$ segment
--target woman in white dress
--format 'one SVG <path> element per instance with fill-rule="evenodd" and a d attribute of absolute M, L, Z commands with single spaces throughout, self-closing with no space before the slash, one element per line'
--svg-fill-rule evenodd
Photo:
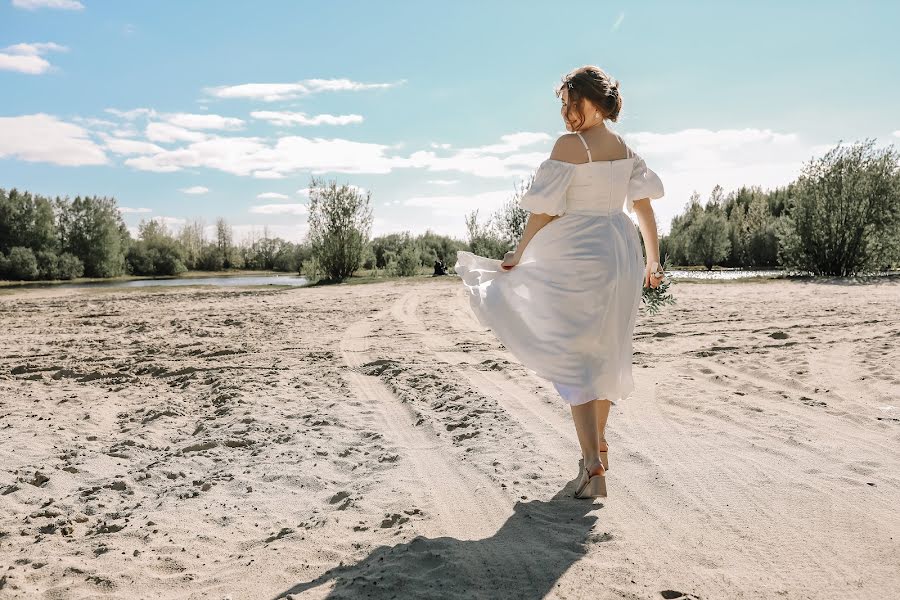
<path fill-rule="evenodd" d="M 626 399 L 635 387 L 632 377 L 632 337 L 644 286 L 657 287 L 661 281 L 657 229 L 651 201 L 665 194 L 660 177 L 615 133 L 606 126 L 606 121 L 616 121 L 622 106 L 619 85 L 597 66 L 585 66 L 566 74 L 556 94 L 562 99 L 561 114 L 568 132 L 556 141 L 549 158 L 539 165 L 533 182 L 519 204 L 530 213 L 520 242 L 502 261 L 459 251 L 455 268 L 470 295 L 470 305 L 480 323 L 489 328 L 521 364 L 552 383 L 571 410 L 583 457 L 583 470 L 575 491 L 575 497 L 606 497 L 607 445 L 604 432 L 612 401 Z M 638 233 L 625 210 L 636 215 L 647 254 L 645 262 Z"/>

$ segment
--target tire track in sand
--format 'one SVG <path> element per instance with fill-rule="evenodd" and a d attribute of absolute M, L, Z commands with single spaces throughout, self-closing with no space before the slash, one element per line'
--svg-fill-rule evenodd
<path fill-rule="evenodd" d="M 638 452 L 630 451 L 617 462 L 616 472 L 625 475 L 619 484 L 613 479 L 609 485 L 611 497 L 596 506 L 610 513 L 603 519 L 612 539 L 619 541 L 613 554 L 605 553 L 602 558 L 603 564 L 594 567 L 596 573 L 630 572 L 632 563 L 653 565 L 660 570 L 653 578 L 659 581 L 670 581 L 671 573 L 678 573 L 683 586 L 689 588 L 701 583 L 704 590 L 725 594 L 729 588 L 708 568 L 715 565 L 713 554 L 699 551 L 687 558 L 683 551 L 685 540 L 698 537 L 693 522 L 672 519 L 665 496 L 669 489 L 668 484 L 648 478 L 663 499 L 655 502 L 647 501 L 648 493 L 645 485 L 631 473 L 630 463 L 636 463 L 639 471 L 645 471 L 646 458 Z M 439 360 L 443 360 L 460 376 L 494 399 L 529 437 L 536 460 L 545 460 L 560 473 L 571 473 L 573 478 L 580 475 L 580 449 L 568 409 L 564 410 L 543 401 L 538 395 L 528 391 L 503 371 L 481 371 L 470 353 L 444 350 L 453 344 L 452 338 L 435 332 L 418 316 L 417 310 L 426 296 L 422 289 L 413 289 L 395 302 L 390 311 L 392 316 L 429 351 Z M 460 324 L 471 332 L 483 334 L 485 329 L 473 319 L 454 319 L 453 323 Z M 610 447 L 627 448 L 632 446 L 631 441 L 619 441 L 615 435 L 610 442 Z M 461 311 L 469 310 L 465 304 L 444 307 L 457 317 Z M 431 293 L 439 294 L 435 301 L 446 303 L 449 298 L 438 292 Z M 522 375 L 530 384 L 536 383 L 536 376 Z M 564 475 L 559 475 L 560 483 L 569 478 Z M 467 302 L 463 296 L 455 296 L 463 303 Z M 642 515 L 641 519 L 633 519 L 636 514 Z M 629 480 L 638 481 L 633 486 Z"/>
<path fill-rule="evenodd" d="M 410 463 L 415 473 L 416 487 L 427 501 L 432 519 L 426 519 L 417 524 L 428 536 L 451 536 L 457 539 L 478 539 L 492 536 L 513 512 L 510 500 L 489 478 L 480 472 L 464 466 L 447 454 L 444 442 L 425 427 L 415 425 L 416 418 L 409 406 L 401 401 L 377 376 L 364 375 L 359 368 L 378 359 L 370 346 L 373 330 L 387 312 L 380 311 L 350 325 L 345 331 L 340 342 L 341 355 L 349 368 L 346 378 L 355 394 L 380 422 L 381 428 Z"/>
<path fill-rule="evenodd" d="M 447 338 L 432 332 L 416 314 L 423 294 L 419 289 L 403 294 L 391 308 L 391 315 L 413 335 L 419 339 L 427 350 L 468 380 L 471 385 L 495 398 L 508 415 L 513 418 L 531 439 L 532 445 L 541 450 L 540 454 L 552 461 L 557 458 L 560 466 L 573 463 L 571 457 L 580 456 L 580 448 L 573 436 L 574 425 L 557 411 L 547 411 L 534 408 L 535 402 L 522 401 L 523 397 L 534 396 L 524 390 L 501 371 L 478 369 L 472 362 L 471 353 L 447 350 Z M 571 466 L 572 473 L 579 474 L 578 467 Z M 476 322 L 469 320 L 470 325 L 479 326 Z M 565 460 L 561 459 L 564 454 L 570 457 Z"/>

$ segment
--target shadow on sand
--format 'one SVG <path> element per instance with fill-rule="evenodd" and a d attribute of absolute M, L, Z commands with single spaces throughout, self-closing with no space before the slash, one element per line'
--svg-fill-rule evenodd
<path fill-rule="evenodd" d="M 589 546 L 611 540 L 609 533 L 592 533 L 592 528 L 598 518 L 590 512 L 603 506 L 599 500 L 577 499 L 572 496 L 575 484 L 573 479 L 549 501 L 516 502 L 514 512 L 492 537 L 476 540 L 460 540 L 450 537 L 428 538 L 421 536 L 393 546 L 379 546 L 357 563 L 333 568 L 311 581 L 297 584 L 275 597 L 290 598 L 333 580 L 335 585 L 326 598 L 446 598 L 450 597 L 542 599 L 554 588 L 558 579 L 574 564 L 586 554 Z"/>

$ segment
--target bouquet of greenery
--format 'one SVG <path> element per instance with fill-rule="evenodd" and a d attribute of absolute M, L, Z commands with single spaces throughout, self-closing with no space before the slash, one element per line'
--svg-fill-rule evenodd
<path fill-rule="evenodd" d="M 657 313 L 663 305 L 675 303 L 675 299 L 669 291 L 669 288 L 672 282 L 668 276 L 664 276 L 659 285 L 655 288 L 648 286 L 642 288 L 642 300 L 646 307 L 647 312 L 652 315 Z M 665 274 L 668 263 L 668 255 L 667 253 L 660 268 Z"/>

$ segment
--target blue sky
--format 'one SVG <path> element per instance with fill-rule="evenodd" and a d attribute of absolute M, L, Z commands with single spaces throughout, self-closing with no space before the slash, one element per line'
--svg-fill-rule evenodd
<path fill-rule="evenodd" d="M 226 217 L 240 238 L 267 225 L 272 234 L 298 241 L 306 231 L 306 189 L 312 174 L 372 191 L 376 233 L 431 230 L 464 237 L 464 214 L 475 208 L 490 214 L 545 157 L 564 130 L 553 88 L 569 69 L 595 63 L 620 81 L 624 107 L 619 122 L 612 125 L 664 180 L 666 197 L 653 201 L 662 233 L 695 189 L 705 198 L 716 182 L 729 190 L 742 184 L 774 187 L 794 179 L 805 161 L 838 143 L 873 137 L 881 144 L 900 143 L 900 46 L 896 30 L 900 14 L 897 2 L 536 2 L 526 1 L 384 2 L 0 0 L 0 184 L 46 195 L 104 195 L 116 197 L 131 228 L 143 218 L 160 218 L 175 229 L 187 219 Z"/>

